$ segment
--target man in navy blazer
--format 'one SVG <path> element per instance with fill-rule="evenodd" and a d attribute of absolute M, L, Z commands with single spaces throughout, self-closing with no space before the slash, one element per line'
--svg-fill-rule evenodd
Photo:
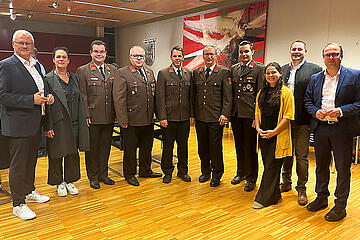
<path fill-rule="evenodd" d="M 335 193 L 335 205 L 325 216 L 325 220 L 330 221 L 338 221 L 346 216 L 346 207 L 350 189 L 350 172 L 352 152 L 352 145 L 353 137 L 359 134 L 360 90 L 360 71 L 341 66 L 341 61 L 343 57 L 343 50 L 342 46 L 336 43 L 328 43 L 323 50 L 323 58 L 326 66 L 326 70 L 312 76 L 305 95 L 305 106 L 307 110 L 313 117 L 310 124 L 310 130 L 314 133 L 316 164 L 316 183 L 315 190 L 317 194 L 317 198 L 306 206 L 308 210 L 314 212 L 322 209 L 328 206 L 328 198 L 330 194 L 328 189 L 329 179 L 330 178 L 329 167 L 331 159 L 331 150 L 333 153 L 337 175 L 337 183 Z"/>
<path fill-rule="evenodd" d="M 40 72 L 35 66 L 36 62 L 31 56 L 34 45 L 34 38 L 30 32 L 23 30 L 18 30 L 13 34 L 12 44 L 14 51 L 14 55 L 1 61 L 0 64 L 0 91 L 1 117 L 1 130 L 3 135 L 8 137 L 10 160 L 9 183 L 13 201 L 13 214 L 21 219 L 25 220 L 35 218 L 36 214 L 27 207 L 26 203 L 31 202 L 45 202 L 49 200 L 49 197 L 40 195 L 35 189 L 34 183 L 36 162 L 37 162 L 37 149 L 40 139 L 40 132 L 41 120 L 44 110 L 45 103 L 52 104 L 54 99 L 51 95 L 45 97 L 44 94 L 46 87 Z"/>

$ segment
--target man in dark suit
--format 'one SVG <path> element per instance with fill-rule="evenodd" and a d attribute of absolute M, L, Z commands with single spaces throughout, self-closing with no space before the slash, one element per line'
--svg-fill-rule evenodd
<path fill-rule="evenodd" d="M 325 220 L 330 221 L 338 221 L 346 216 L 346 207 L 350 189 L 350 171 L 352 156 L 352 147 L 353 137 L 359 134 L 360 90 L 360 71 L 341 66 L 341 62 L 343 57 L 343 50 L 342 46 L 336 43 L 329 43 L 324 48 L 322 52 L 326 70 L 312 76 L 307 88 L 305 98 L 305 106 L 307 110 L 312 116 L 310 128 L 314 133 L 316 164 L 316 183 L 315 190 L 317 194 L 317 198 L 306 206 L 308 210 L 314 212 L 328 207 L 328 198 L 330 194 L 328 188 L 329 180 L 330 176 L 329 167 L 331 159 L 331 151 L 333 153 L 337 175 L 335 194 L 335 205 L 325 216 Z"/>
<path fill-rule="evenodd" d="M 40 140 L 40 131 L 42 115 L 44 115 L 45 103 L 51 104 L 54 100 L 53 96 L 49 95 L 45 97 L 43 93 L 47 90 L 39 69 L 35 67 L 36 62 L 31 56 L 34 45 L 34 38 L 30 32 L 23 30 L 17 30 L 13 35 L 12 44 L 14 51 L 14 55 L 1 61 L 0 64 L 0 104 L 2 105 L 1 112 L 1 130 L 3 135 L 8 137 L 10 161 L 9 179 L 9 183 L 13 201 L 13 214 L 23 220 L 36 218 L 36 214 L 25 204 L 31 202 L 37 202 L 41 203 L 49 200 L 49 197 L 40 195 L 35 189 L 34 183 L 35 177 L 35 170 L 37 159 L 37 150 Z"/>
<path fill-rule="evenodd" d="M 129 57 L 131 65 L 125 66 L 119 70 L 120 79 L 114 83 L 113 93 L 117 120 L 122 128 L 124 140 L 123 169 L 125 179 L 129 185 L 138 186 L 140 185 L 135 176 L 137 167 L 136 154 L 137 147 L 139 147 L 139 177 L 152 178 L 161 177 L 162 174 L 154 172 L 151 169 L 153 138 L 154 104 L 155 85 L 156 81 L 152 70 L 143 66 L 145 57 L 145 52 L 143 48 L 139 46 L 133 46 L 130 50 L 130 55 Z"/>
<path fill-rule="evenodd" d="M 194 116 L 196 120 L 196 130 L 198 142 L 198 152 L 201 163 L 201 175 L 198 182 L 205 182 L 210 180 L 212 173 L 212 178 L 210 184 L 211 187 L 216 187 L 220 185 L 220 180 L 224 172 L 224 168 L 222 146 L 223 127 L 230 117 L 231 107 L 231 81 L 228 69 L 216 64 L 217 50 L 215 46 L 210 45 L 203 48 L 203 57 L 205 64 L 201 66 L 193 71 L 193 77 L 194 91 L 192 95 L 194 99 Z"/>
<path fill-rule="evenodd" d="M 172 178 L 172 173 L 174 169 L 173 162 L 172 163 L 174 143 L 176 141 L 178 147 L 177 149 L 178 161 L 177 165 L 178 171 L 177 176 L 186 182 L 190 182 L 191 178 L 188 174 L 188 140 L 190 128 L 190 107 L 191 103 L 190 98 L 191 80 L 192 74 L 190 70 L 181 66 L 184 59 L 183 50 L 180 46 L 176 46 L 172 48 L 170 58 L 172 62 L 170 66 L 159 71 L 157 79 L 156 90 L 156 101 L 157 117 L 160 121 L 163 138 L 163 148 L 161 162 L 161 168 L 165 175 L 163 179 L 163 183 L 170 183 Z"/>
<path fill-rule="evenodd" d="M 90 187 L 97 189 L 101 188 L 99 182 L 102 182 L 107 185 L 112 185 L 116 183 L 108 176 L 108 162 L 110 153 L 113 127 L 115 116 L 112 94 L 112 90 L 113 82 L 118 79 L 118 70 L 113 66 L 109 64 L 104 64 L 107 55 L 106 44 L 100 40 L 95 40 L 91 43 L 90 52 L 92 61 L 89 63 L 78 68 L 77 73 L 80 85 L 80 93 L 84 103 L 88 127 L 89 125 L 90 145 L 90 151 L 85 151 L 85 159 L 87 174 L 90 183 Z"/>
<path fill-rule="evenodd" d="M 308 180 L 308 160 L 310 133 L 309 126 L 311 117 L 305 108 L 304 101 L 304 97 L 306 89 L 312 75 L 321 71 L 321 67 L 315 64 L 305 61 L 305 56 L 307 52 L 306 43 L 300 40 L 297 40 L 290 44 L 290 51 L 291 63 L 282 66 L 284 83 L 292 90 L 295 101 L 295 120 L 291 122 L 291 128 L 293 148 L 293 153 L 296 157 L 296 170 L 298 178 L 296 189 L 298 192 L 298 205 L 306 205 L 308 201 L 306 193 L 306 184 Z M 291 183 L 292 185 L 291 177 L 293 162 L 293 157 L 288 157 L 284 159 L 282 171 L 282 177 L 283 181 L 280 185 L 280 192 L 286 192 L 291 190 Z"/>
<path fill-rule="evenodd" d="M 264 79 L 264 66 L 260 63 L 255 62 L 253 59 L 254 50 L 252 42 L 247 41 L 242 41 L 239 45 L 239 57 L 240 63 L 236 64 L 231 67 L 232 90 L 233 95 L 232 100 L 231 122 L 235 145 L 237 162 L 237 171 L 236 176 L 232 179 L 231 183 L 235 185 L 246 179 L 245 191 L 252 191 L 255 187 L 258 175 L 258 156 L 256 151 L 257 133 L 254 127 L 255 111 L 255 106 L 256 96 L 259 90 L 263 87 Z"/>

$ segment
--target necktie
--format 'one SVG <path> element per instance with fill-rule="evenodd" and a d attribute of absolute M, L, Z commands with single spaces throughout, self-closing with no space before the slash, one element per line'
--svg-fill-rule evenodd
<path fill-rule="evenodd" d="M 245 65 L 241 65 L 241 72 L 243 72 L 245 68 Z"/>
<path fill-rule="evenodd" d="M 180 80 L 182 79 L 181 70 L 179 68 L 177 71 L 177 74 Z"/>
<path fill-rule="evenodd" d="M 143 69 L 140 69 L 138 70 L 140 74 L 143 78 L 145 82 L 147 82 L 146 78 L 142 70 Z"/>
<path fill-rule="evenodd" d="M 206 74 L 205 75 L 206 79 L 209 77 L 211 69 L 209 68 L 206 69 Z"/>
<path fill-rule="evenodd" d="M 104 74 L 102 66 L 99 67 L 100 72 L 104 79 L 105 79 L 105 74 Z"/>

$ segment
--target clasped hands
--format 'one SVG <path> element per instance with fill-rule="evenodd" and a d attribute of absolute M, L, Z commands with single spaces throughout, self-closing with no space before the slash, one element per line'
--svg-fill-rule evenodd
<path fill-rule="evenodd" d="M 321 109 L 316 112 L 316 118 L 320 120 L 323 120 L 325 117 L 336 118 L 341 116 L 341 112 L 340 108 L 331 108 L 333 109 L 324 110 L 326 109 Z"/>
<path fill-rule="evenodd" d="M 44 92 L 45 91 L 40 91 L 34 94 L 34 104 L 37 105 L 42 105 L 44 103 L 48 103 L 46 104 L 50 105 L 54 103 L 54 96 L 52 94 L 48 94 L 46 97 L 42 96 L 41 96 Z"/>

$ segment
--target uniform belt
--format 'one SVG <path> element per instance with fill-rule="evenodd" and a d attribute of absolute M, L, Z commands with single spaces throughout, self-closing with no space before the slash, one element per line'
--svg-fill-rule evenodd
<path fill-rule="evenodd" d="M 320 124 L 323 125 L 336 125 L 339 123 L 335 121 L 320 121 Z"/>

